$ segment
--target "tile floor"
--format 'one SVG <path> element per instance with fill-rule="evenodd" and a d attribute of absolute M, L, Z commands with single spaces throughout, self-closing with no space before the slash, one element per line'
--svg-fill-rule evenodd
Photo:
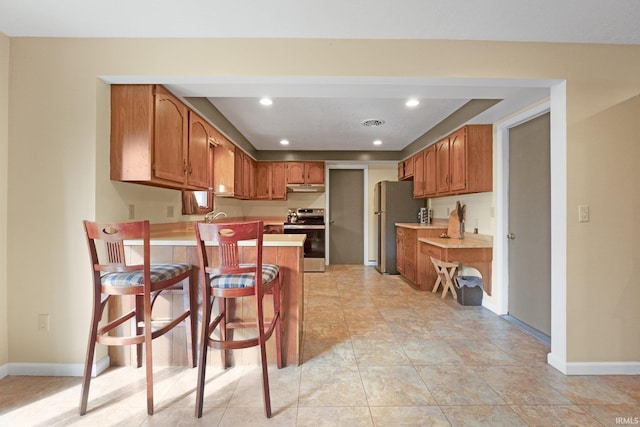
<path fill-rule="evenodd" d="M 304 362 L 300 367 L 270 368 L 270 375 L 274 416 L 271 420 L 264 419 L 258 371 L 250 367 L 237 367 L 226 371 L 208 369 L 204 418 L 194 419 L 196 369 L 157 366 L 155 378 L 155 415 L 147 416 L 145 408 L 144 373 L 142 369 L 112 368 L 92 381 L 88 414 L 78 417 L 79 378 L 59 377 L 6 377 L 0 381 L 0 426 L 181 426 L 196 425 L 219 426 L 269 425 L 282 426 L 478 426 L 612 426 L 638 424 L 640 415 L 640 376 L 565 376 L 546 364 L 547 346 L 481 307 L 460 307 L 450 296 L 444 300 L 433 294 L 415 291 L 396 276 L 380 276 L 373 267 L 351 266 L 331 266 L 325 274 L 316 273 L 305 275 L 305 321 Z"/>

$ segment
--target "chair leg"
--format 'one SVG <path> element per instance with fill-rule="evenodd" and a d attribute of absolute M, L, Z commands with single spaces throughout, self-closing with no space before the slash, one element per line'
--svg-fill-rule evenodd
<path fill-rule="evenodd" d="M 207 295 L 203 298 L 202 307 L 201 334 L 198 367 L 198 375 L 196 389 L 196 404 L 195 415 L 198 419 L 202 417 L 203 411 L 204 389 L 205 385 L 208 345 L 208 326 L 211 320 L 211 316 L 212 304 L 210 295 Z"/>
<path fill-rule="evenodd" d="M 93 361 L 94 361 L 95 349 L 98 328 L 102 312 L 100 300 L 100 296 L 98 296 L 94 302 L 91 324 L 87 348 L 81 391 L 81 398 L 79 412 L 80 415 L 85 415 L 87 410 L 88 399 L 91 377 Z"/>
<path fill-rule="evenodd" d="M 284 366 L 283 361 L 282 347 L 281 336 L 281 293 L 280 295 L 281 287 L 281 282 L 279 274 L 276 278 L 276 282 L 273 289 L 274 316 L 274 320 L 276 323 L 275 327 L 276 351 L 277 366 L 279 370 Z"/>
<path fill-rule="evenodd" d="M 271 418 L 272 413 L 271 408 L 269 385 L 268 372 L 264 328 L 264 319 L 262 305 L 263 294 L 256 297 L 256 311 L 257 319 L 258 337 L 260 352 L 262 375 L 263 400 L 264 404 L 265 414 L 267 418 Z"/>
<path fill-rule="evenodd" d="M 220 339 L 223 341 L 227 341 L 229 332 L 227 328 L 227 320 L 226 299 L 219 296 L 218 300 L 219 308 L 219 312 L 222 316 L 219 326 Z M 228 354 L 229 350 L 221 349 L 221 362 L 223 371 L 228 367 Z"/>
<path fill-rule="evenodd" d="M 139 325 L 144 322 L 144 308 L 143 297 L 140 295 L 136 295 L 135 298 L 135 335 L 138 336 L 142 335 L 143 329 Z M 142 366 L 143 350 L 143 344 L 141 343 L 136 345 L 136 367 L 139 368 Z"/>
<path fill-rule="evenodd" d="M 195 289 L 196 277 L 193 269 L 187 280 L 183 281 L 183 295 L 184 311 L 189 310 L 189 323 L 185 318 L 185 328 L 188 352 L 190 352 L 191 367 L 197 367 L 197 323 L 198 313 L 197 290 Z"/>
<path fill-rule="evenodd" d="M 154 410 L 153 395 L 153 370 L 152 347 L 152 338 L 151 315 L 151 302 L 149 297 L 145 295 L 144 302 L 144 324 L 145 346 L 146 389 L 147 391 L 147 411 L 149 415 L 153 415 Z"/>

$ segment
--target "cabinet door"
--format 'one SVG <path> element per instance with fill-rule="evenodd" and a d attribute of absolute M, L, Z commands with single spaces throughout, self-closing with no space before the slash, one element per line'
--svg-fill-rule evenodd
<path fill-rule="evenodd" d="M 415 163 L 415 157 L 410 157 L 412 158 L 407 159 L 403 162 L 404 166 L 404 177 L 407 178 L 414 176 L 415 170 L 416 170 Z"/>
<path fill-rule="evenodd" d="M 214 193 L 225 193 L 229 194 L 234 193 L 235 173 L 234 175 L 235 155 L 235 150 L 234 145 L 221 135 L 217 134 L 217 140 L 218 144 L 215 149 L 214 158 Z"/>
<path fill-rule="evenodd" d="M 209 187 L 209 149 L 210 127 L 204 120 L 193 112 L 189 112 L 189 137 L 188 152 L 187 179 L 187 185 L 205 189 Z"/>
<path fill-rule="evenodd" d="M 257 162 L 256 179 L 256 199 L 263 200 L 269 200 L 271 197 L 271 188 L 272 162 Z"/>
<path fill-rule="evenodd" d="M 434 195 L 437 191 L 437 187 L 436 183 L 437 179 L 436 160 L 436 149 L 435 145 L 432 145 L 425 150 L 424 151 L 424 196 L 429 196 Z"/>
<path fill-rule="evenodd" d="M 234 164 L 233 168 L 234 174 L 234 195 L 237 197 L 244 197 L 244 188 L 242 176 L 242 169 L 244 161 L 244 157 L 243 153 L 240 149 L 236 148 L 235 149 Z"/>
<path fill-rule="evenodd" d="M 462 128 L 451 135 L 450 134 L 449 141 L 449 191 L 461 191 L 466 189 L 466 173 L 467 169 L 466 148 L 466 128 Z"/>
<path fill-rule="evenodd" d="M 155 97 L 154 152 L 154 177 L 181 183 L 185 182 L 185 176 L 187 168 L 188 118 L 188 108 L 162 87 L 157 85 Z"/>
<path fill-rule="evenodd" d="M 412 157 L 412 162 L 414 166 L 414 170 L 413 177 L 414 175 L 413 186 L 413 197 L 416 198 L 424 197 L 424 183 L 424 155 L 423 151 L 422 151 Z"/>
<path fill-rule="evenodd" d="M 244 154 L 243 157 L 242 173 L 241 177 L 243 190 L 241 195 L 245 198 L 250 198 L 253 186 L 252 182 L 254 177 L 254 172 L 252 166 L 252 159 L 248 155 Z"/>
<path fill-rule="evenodd" d="M 416 230 L 412 229 L 406 229 L 405 232 L 405 243 L 404 254 L 405 256 L 404 275 L 406 279 L 415 284 L 416 280 L 416 260 L 417 238 L 417 234 Z"/>
<path fill-rule="evenodd" d="M 287 183 L 292 184 L 305 184 L 305 166 L 304 162 L 287 162 Z"/>
<path fill-rule="evenodd" d="M 271 199 L 276 200 L 285 200 L 287 196 L 286 189 L 286 171 L 285 162 L 271 162 Z"/>
<path fill-rule="evenodd" d="M 324 162 L 305 162 L 305 184 L 324 184 Z"/>
<path fill-rule="evenodd" d="M 445 193 L 449 192 L 449 143 L 448 138 L 436 143 L 436 176 L 437 180 L 436 184 L 438 193 Z"/>
<path fill-rule="evenodd" d="M 404 178 L 404 162 L 399 162 L 397 168 L 398 166 L 398 180 L 403 180 Z"/>
<path fill-rule="evenodd" d="M 396 237 L 396 268 L 399 273 L 402 274 L 404 273 L 405 257 L 405 239 L 404 228 L 396 228 L 397 232 Z"/>

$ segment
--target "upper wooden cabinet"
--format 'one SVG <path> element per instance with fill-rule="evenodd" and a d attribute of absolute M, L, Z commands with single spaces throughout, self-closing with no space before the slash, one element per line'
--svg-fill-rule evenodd
<path fill-rule="evenodd" d="M 413 176 L 413 197 L 416 198 L 425 197 L 425 179 L 424 156 L 424 152 L 422 151 L 412 157 L 412 164 L 414 165 L 415 169 Z"/>
<path fill-rule="evenodd" d="M 432 197 L 492 191 L 492 125 L 466 125 L 443 139 L 423 150 L 415 156 L 414 189 L 414 197 Z"/>
<path fill-rule="evenodd" d="M 212 166 L 209 161 L 210 157 L 210 146 L 214 139 L 214 132 L 212 126 L 193 111 L 189 111 L 189 143 L 187 173 L 187 183 L 192 186 L 197 187 L 207 188 L 212 185 L 210 172 Z"/>
<path fill-rule="evenodd" d="M 424 150 L 423 155 L 424 159 L 423 163 L 424 169 L 423 173 L 424 175 L 424 188 L 423 195 L 428 197 L 437 194 L 437 187 L 436 180 L 437 182 L 436 154 L 436 147 L 437 146 L 433 145 Z"/>
<path fill-rule="evenodd" d="M 209 185 L 209 164 L 208 145 L 205 127 L 194 124 L 195 136 L 191 147 L 189 109 L 161 85 L 111 85 L 111 179 L 182 189 L 207 189 Z"/>
<path fill-rule="evenodd" d="M 324 162 L 286 162 L 287 168 L 287 184 L 324 184 Z"/>
<path fill-rule="evenodd" d="M 286 162 L 275 162 L 261 161 L 257 162 L 256 183 L 256 199 L 265 200 L 286 200 Z"/>
<path fill-rule="evenodd" d="M 415 155 L 403 161 L 398 163 L 398 180 L 406 180 L 410 179 L 414 177 L 415 166 L 414 161 L 415 163 Z"/>
<path fill-rule="evenodd" d="M 218 132 L 214 137 L 216 141 L 215 153 L 214 154 L 213 188 L 214 194 L 221 196 L 233 196 L 235 192 L 235 155 L 236 151 L 234 145 L 220 134 Z"/>
<path fill-rule="evenodd" d="M 234 197 L 242 199 L 251 199 L 256 197 L 255 181 L 256 167 L 255 160 L 237 147 L 235 149 L 233 175 L 234 173 Z"/>

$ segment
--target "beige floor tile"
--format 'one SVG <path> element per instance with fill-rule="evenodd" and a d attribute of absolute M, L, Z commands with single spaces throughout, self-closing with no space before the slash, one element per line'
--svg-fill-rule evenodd
<path fill-rule="evenodd" d="M 410 365 L 411 363 L 409 359 L 398 342 L 394 340 L 363 339 L 360 335 L 351 339 L 357 363 L 359 367 L 368 366 L 387 366 Z"/>
<path fill-rule="evenodd" d="M 453 349 L 446 340 L 438 339 L 416 339 L 412 337 L 399 338 L 401 346 L 414 365 L 462 365 L 466 363 L 463 360 Z"/>
<path fill-rule="evenodd" d="M 217 426 L 222 427 L 255 426 L 259 427 L 263 426 L 292 427 L 296 426 L 296 417 L 297 409 L 293 408 L 279 409 L 273 412 L 271 418 L 266 418 L 264 412 L 263 408 L 243 407 L 237 407 L 235 408 L 228 408 Z"/>
<path fill-rule="evenodd" d="M 299 401 L 299 406 L 366 406 L 367 402 L 360 375 L 357 368 L 344 366 L 339 367 L 320 365 L 314 365 L 312 366 L 302 366 Z"/>
<path fill-rule="evenodd" d="M 506 353 L 500 349 L 488 340 L 474 339 L 472 340 L 448 340 L 447 342 L 466 364 L 471 365 L 487 365 L 491 366 L 500 365 L 517 365 L 518 363 Z"/>
<path fill-rule="evenodd" d="M 327 426 L 362 427 L 374 426 L 368 406 L 362 407 L 302 407 L 298 408 L 297 419 L 297 427 L 322 427 Z"/>
<path fill-rule="evenodd" d="M 413 366 L 372 366 L 370 367 L 360 367 L 360 372 L 366 393 L 369 406 L 428 406 L 437 404 L 435 400 Z"/>
<path fill-rule="evenodd" d="M 305 340 L 303 348 L 303 366 L 318 365 L 343 366 L 356 366 L 356 361 L 351 340 L 349 339 L 340 340 L 336 339 L 326 339 L 322 340 Z"/>
<path fill-rule="evenodd" d="M 421 366 L 417 368 L 419 374 L 436 400 L 439 405 L 504 405 L 505 403 L 491 387 L 483 380 L 479 376 L 473 369 L 467 366 Z"/>
<path fill-rule="evenodd" d="M 515 405 L 511 407 L 528 425 L 535 426 L 547 426 L 551 427 L 560 426 L 570 426 L 591 427 L 602 426 L 599 422 L 590 415 L 586 413 L 577 405 L 559 405 L 555 406 L 545 405 Z"/>
<path fill-rule="evenodd" d="M 452 426 L 457 427 L 475 427 L 479 426 L 496 427 L 524 427 L 528 425 L 508 406 L 443 406 L 442 409 Z"/>
<path fill-rule="evenodd" d="M 404 426 L 427 427 L 449 427 L 450 425 L 446 417 L 440 408 L 436 406 L 400 406 L 396 407 L 371 407 L 371 413 L 376 427 L 389 427 Z"/>

